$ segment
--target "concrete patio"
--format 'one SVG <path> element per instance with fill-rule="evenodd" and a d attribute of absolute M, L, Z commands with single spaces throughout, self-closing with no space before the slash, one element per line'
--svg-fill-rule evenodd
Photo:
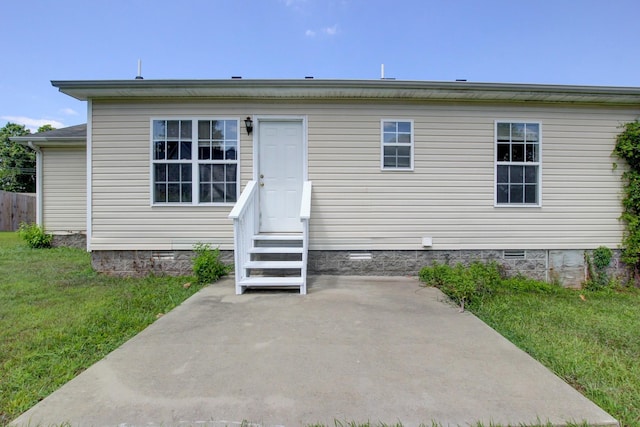
<path fill-rule="evenodd" d="M 204 289 L 14 421 L 14 425 L 48 425 L 68 422 L 74 426 L 231 426 L 246 421 L 262 425 L 300 426 L 313 423 L 334 424 L 334 420 L 343 421 L 398 423 L 409 426 L 439 422 L 442 426 L 497 423 L 515 425 L 541 422 L 562 425 L 569 421 L 586 421 L 593 425 L 617 425 L 617 421 L 468 312 L 460 313 L 437 289 L 421 287 L 416 279 L 403 277 L 366 277 L 322 276 L 310 278 L 309 295 L 303 296 L 285 291 L 265 291 L 236 296 L 232 279 L 226 279 Z"/>

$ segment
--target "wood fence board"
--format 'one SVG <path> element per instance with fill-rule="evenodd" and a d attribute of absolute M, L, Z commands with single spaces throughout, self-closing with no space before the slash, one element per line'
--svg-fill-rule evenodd
<path fill-rule="evenodd" d="M 36 195 L 24 193 L 13 193 L 0 190 L 0 231 L 14 231 L 18 229 L 21 222 L 32 223 L 36 223 Z"/>

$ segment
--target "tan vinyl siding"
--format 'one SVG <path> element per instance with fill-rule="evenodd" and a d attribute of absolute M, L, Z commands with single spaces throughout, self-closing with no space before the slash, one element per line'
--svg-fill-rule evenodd
<path fill-rule="evenodd" d="M 232 222 L 226 218 L 232 206 L 149 206 L 150 118 L 235 117 L 242 121 L 247 115 L 305 115 L 308 127 L 308 171 L 313 187 L 310 249 L 421 249 L 421 236 L 433 236 L 433 249 L 584 249 L 605 245 L 616 248 L 621 238 L 619 189 L 621 170 L 613 171 L 611 154 L 620 123 L 636 119 L 640 110 L 597 107 L 464 104 L 297 104 L 177 102 L 153 103 L 117 103 L 93 101 L 93 249 L 184 249 L 198 241 L 206 241 L 225 249 L 233 249 Z M 542 207 L 494 207 L 494 126 L 495 120 L 539 122 L 542 127 Z M 414 121 L 414 171 L 380 171 L 380 119 L 409 119 Z M 252 176 L 252 139 L 241 124 L 241 177 L 243 186 Z"/>
<path fill-rule="evenodd" d="M 55 234 L 64 234 L 82 232 L 86 231 L 86 151 L 84 147 L 74 147 L 70 148 L 43 148 L 43 193 L 42 197 L 43 219 L 46 230 Z"/>

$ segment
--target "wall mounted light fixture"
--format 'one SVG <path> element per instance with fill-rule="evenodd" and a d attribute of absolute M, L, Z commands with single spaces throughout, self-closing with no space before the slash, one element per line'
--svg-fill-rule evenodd
<path fill-rule="evenodd" d="M 253 130 L 253 122 L 251 118 L 252 117 L 248 117 L 244 120 L 248 136 L 249 134 L 250 136 Z"/>

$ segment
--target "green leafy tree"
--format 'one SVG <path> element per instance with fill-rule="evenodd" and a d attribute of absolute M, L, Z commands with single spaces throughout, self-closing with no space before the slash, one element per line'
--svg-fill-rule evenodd
<path fill-rule="evenodd" d="M 30 131 L 23 125 L 19 125 L 14 123 L 7 123 L 4 127 L 0 128 L 0 189 L 13 192 L 35 192 L 35 153 L 30 149 L 15 142 L 10 141 L 10 137 L 29 135 Z"/>
<path fill-rule="evenodd" d="M 51 131 L 57 129 L 52 126 L 53 125 L 47 124 L 41 126 L 37 129 L 37 133 L 41 133 Z"/>
<path fill-rule="evenodd" d="M 640 282 L 640 120 L 624 124 L 622 133 L 617 135 L 615 148 L 613 152 L 617 157 L 626 161 L 628 168 L 621 176 L 624 183 L 622 201 L 623 211 L 621 218 L 627 227 L 622 240 L 622 261 L 633 267 L 636 284 Z"/>

